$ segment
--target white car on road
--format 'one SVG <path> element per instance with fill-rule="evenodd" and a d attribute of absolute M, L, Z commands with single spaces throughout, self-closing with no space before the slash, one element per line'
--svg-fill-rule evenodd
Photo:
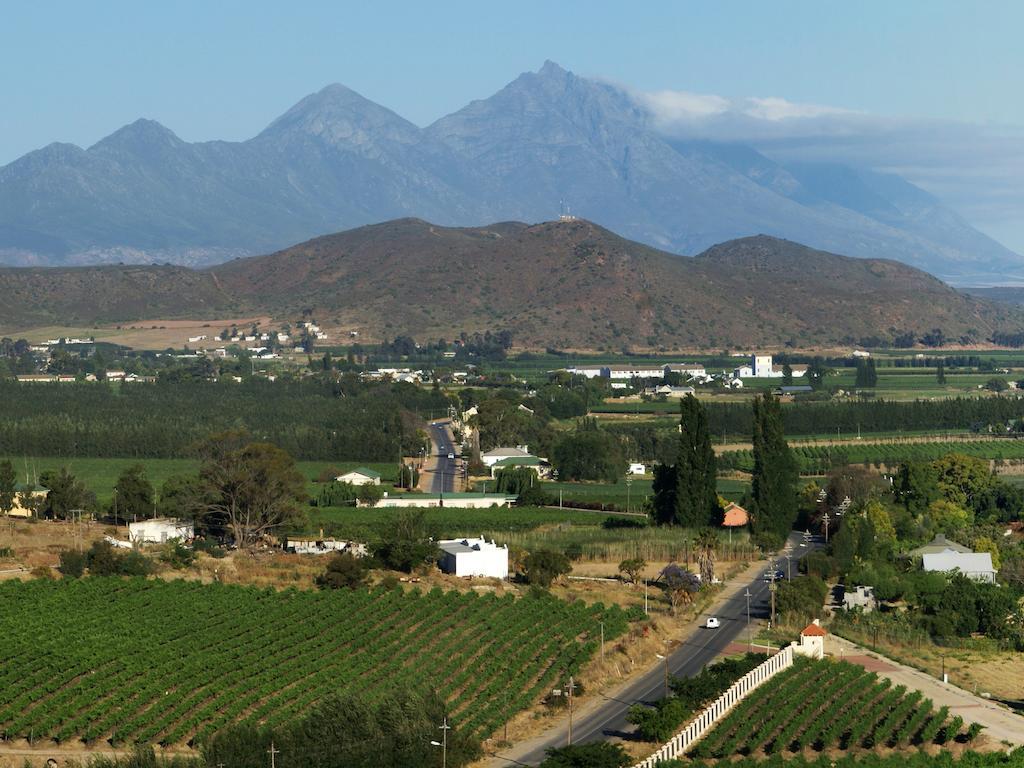
<path fill-rule="evenodd" d="M 710 617 L 706 619 L 705 627 L 711 629 L 718 628 L 721 626 L 720 619 L 716 617 Z"/>

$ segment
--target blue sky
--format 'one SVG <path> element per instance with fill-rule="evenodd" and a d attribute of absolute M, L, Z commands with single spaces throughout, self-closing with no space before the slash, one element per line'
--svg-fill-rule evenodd
<path fill-rule="evenodd" d="M 829 2 L 822 0 L 728 2 L 462 2 L 201 2 L 130 2 L 5 3 L 0 61 L 0 165 L 55 140 L 86 146 L 140 116 L 155 118 L 187 140 L 243 139 L 253 135 L 305 94 L 339 81 L 421 125 L 494 92 L 521 72 L 552 59 L 579 74 L 609 79 L 643 92 L 674 91 L 714 95 L 727 100 L 779 97 L 791 102 L 844 108 L 880 118 L 910 120 L 920 129 L 976 126 L 975 147 L 952 149 L 958 167 L 989 163 L 983 178 L 999 173 L 989 146 L 987 160 L 970 160 L 994 131 L 1011 134 L 1011 153 L 1024 124 L 1024 50 L 1018 39 L 1024 24 L 1024 2 L 992 0 L 983 4 L 929 0 Z M 1013 209 L 1024 197 L 1012 193 L 995 207 L 956 187 L 948 171 L 931 185 L 975 222 L 1024 252 L 1024 226 L 1013 223 Z M 924 168 L 915 179 L 928 185 L 929 171 Z"/>

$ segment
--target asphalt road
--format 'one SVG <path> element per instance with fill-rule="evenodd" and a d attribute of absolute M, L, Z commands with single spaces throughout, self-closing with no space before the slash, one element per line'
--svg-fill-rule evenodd
<path fill-rule="evenodd" d="M 665 696 L 665 667 L 663 663 L 634 681 L 614 699 L 608 697 L 602 706 L 585 716 L 576 717 L 573 724 L 573 743 L 584 743 L 628 736 L 634 728 L 626 719 L 629 708 L 636 704 L 655 701 Z M 742 642 L 746 640 L 747 616 L 747 602 L 741 590 L 737 595 L 719 607 L 715 615 L 721 620 L 721 627 L 716 629 L 699 628 L 681 645 L 668 655 L 668 671 L 671 676 L 686 677 L 695 675 L 711 662 L 733 641 Z M 517 755 L 497 753 L 495 757 L 506 760 L 508 764 L 536 766 L 544 759 L 548 747 L 565 746 L 567 737 L 566 728 L 561 727 L 552 731 L 548 738 L 525 754 Z M 749 585 L 751 620 L 768 617 L 770 610 L 770 591 L 763 574 L 770 569 L 767 564 Z M 792 576 L 797 579 L 797 560 L 816 546 L 815 542 L 803 547 L 803 535 L 795 532 L 787 540 L 787 548 L 778 560 L 780 570 L 787 571 L 786 552 L 792 555 Z"/>
<path fill-rule="evenodd" d="M 450 454 L 457 456 L 456 449 L 451 440 L 447 427 L 444 423 L 433 422 L 429 426 L 432 443 L 437 456 L 436 467 L 429 492 L 438 494 L 454 492 L 455 484 L 455 474 L 458 470 L 456 460 L 447 458 Z"/>

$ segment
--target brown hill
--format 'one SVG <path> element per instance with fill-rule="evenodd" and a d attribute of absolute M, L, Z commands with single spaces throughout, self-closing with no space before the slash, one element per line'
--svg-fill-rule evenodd
<path fill-rule="evenodd" d="M 462 331 L 510 330 L 518 346 L 588 349 L 713 348 L 794 342 L 799 346 L 848 343 L 867 337 L 890 338 L 903 331 L 925 332 L 940 327 L 948 338 L 970 337 L 981 342 L 995 331 L 1024 330 L 1024 313 L 961 294 L 927 274 L 896 262 L 850 258 L 818 251 L 791 242 L 763 236 L 725 242 L 694 258 L 681 258 L 622 238 L 590 222 L 580 220 L 529 225 L 511 222 L 476 228 L 445 228 L 414 219 L 402 219 L 314 239 L 271 255 L 237 260 L 199 273 L 179 268 L 107 267 L 96 270 L 0 270 L 0 287 L 7 294 L 14 274 L 21 296 L 31 297 L 19 315 L 57 317 L 70 307 L 81 323 L 92 309 L 98 322 L 251 310 L 290 320 L 310 308 L 323 325 L 356 328 L 368 339 L 408 334 L 418 339 L 449 337 Z M 0 311 L 0 321 L 11 322 L 10 309 Z M 55 292 L 48 275 L 60 274 Z M 135 273 L 153 271 L 144 281 Z"/>

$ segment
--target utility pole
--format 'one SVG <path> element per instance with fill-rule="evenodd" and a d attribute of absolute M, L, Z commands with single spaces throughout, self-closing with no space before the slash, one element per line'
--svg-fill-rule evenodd
<path fill-rule="evenodd" d="M 632 479 L 627 477 L 625 481 L 627 489 L 627 502 L 626 509 L 627 515 L 630 511 L 630 491 L 632 483 Z"/>
<path fill-rule="evenodd" d="M 603 661 L 605 657 L 605 643 L 604 626 L 603 621 L 600 624 L 601 650 L 601 657 Z"/>
<path fill-rule="evenodd" d="M 567 689 L 568 703 L 569 716 L 567 740 L 567 745 L 571 747 L 572 741 L 573 717 L 573 693 L 575 685 L 573 676 L 570 676 Z"/>
<path fill-rule="evenodd" d="M 787 554 L 785 556 L 787 560 L 787 580 L 791 582 L 791 555 Z"/>
<path fill-rule="evenodd" d="M 274 743 L 272 740 L 270 747 L 267 752 L 270 756 L 270 762 L 271 768 L 276 768 L 275 756 L 281 752 L 275 749 Z"/>
<path fill-rule="evenodd" d="M 644 606 L 645 615 L 649 615 L 648 600 L 648 581 L 645 577 L 644 581 L 645 583 Z"/>
<path fill-rule="evenodd" d="M 825 543 L 827 544 L 829 540 L 829 527 L 830 517 L 827 510 L 822 517 L 822 521 L 824 525 Z"/>
<path fill-rule="evenodd" d="M 771 602 L 771 615 L 770 624 L 774 627 L 776 620 L 776 599 L 775 599 L 777 587 L 775 576 L 773 573 L 769 587 Z"/>

